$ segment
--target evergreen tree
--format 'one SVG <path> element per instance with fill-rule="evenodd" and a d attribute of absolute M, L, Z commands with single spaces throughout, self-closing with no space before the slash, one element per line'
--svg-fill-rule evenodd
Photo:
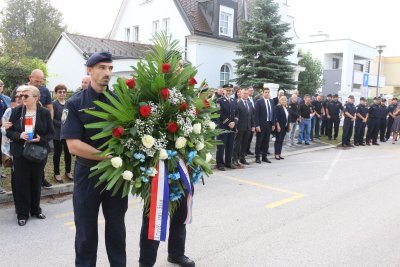
<path fill-rule="evenodd" d="M 299 62 L 299 65 L 305 67 L 305 71 L 304 71 L 299 74 L 298 89 L 301 95 L 309 94 L 312 95 L 316 93 L 318 89 L 322 86 L 323 82 L 322 77 L 323 71 L 323 67 L 321 62 L 317 59 L 313 59 L 312 55 L 310 51 L 306 53 L 301 52 L 302 58 Z"/>
<path fill-rule="evenodd" d="M 246 86 L 251 85 L 261 89 L 263 83 L 268 82 L 280 84 L 280 88 L 289 89 L 293 89 L 296 83 L 293 79 L 294 68 L 287 58 L 293 53 L 294 46 L 291 42 L 291 38 L 287 37 L 286 34 L 290 29 L 290 25 L 281 21 L 279 13 L 279 5 L 272 0 L 253 0 L 250 6 L 249 19 L 241 22 L 239 32 L 239 51 L 236 51 L 240 58 L 236 60 L 237 68 L 236 72 L 237 76 L 236 83 Z"/>
<path fill-rule="evenodd" d="M 50 0 L 7 0 L 7 5 L 2 14 L 3 19 L 0 25 L 1 41 L 3 45 L 3 51 L 7 54 L 15 54 L 14 47 L 19 46 L 21 43 L 26 44 L 27 48 L 24 54 L 29 57 L 37 57 L 43 59 L 45 59 L 58 38 L 65 28 L 62 24 L 62 14 L 48 2 Z"/>

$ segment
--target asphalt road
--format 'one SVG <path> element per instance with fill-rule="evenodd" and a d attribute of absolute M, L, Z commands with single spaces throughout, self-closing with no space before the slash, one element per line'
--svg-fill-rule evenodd
<path fill-rule="evenodd" d="M 275 161 L 271 164 L 251 165 L 247 169 L 216 173 L 206 180 L 206 186 L 196 185 L 193 225 L 188 226 L 187 255 L 195 260 L 198 266 L 400 266 L 400 171 L 399 166 L 400 146 L 387 143 L 377 147 L 366 147 L 347 150 L 331 149 L 286 157 L 284 161 Z M 17 226 L 13 205 L 3 205 L 0 209 L 0 266 L 74 266 L 74 231 L 72 207 L 70 196 L 59 199 L 42 201 L 42 208 L 48 218 L 43 221 L 31 219 L 25 227 Z M 131 198 L 126 220 L 127 238 L 128 266 L 137 266 L 141 205 L 138 200 Z M 108 266 L 104 243 L 104 219 L 99 215 L 99 237 L 98 266 Z M 167 244 L 160 245 L 157 266 L 174 266 L 166 262 Z"/>

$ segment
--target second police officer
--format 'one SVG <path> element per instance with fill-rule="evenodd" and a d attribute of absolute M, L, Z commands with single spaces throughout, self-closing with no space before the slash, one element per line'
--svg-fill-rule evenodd
<path fill-rule="evenodd" d="M 353 146 L 350 142 L 351 137 L 353 132 L 353 128 L 354 122 L 356 118 L 356 108 L 354 105 L 354 96 L 350 95 L 348 98 L 348 100 L 344 106 L 344 121 L 343 126 L 342 145 L 343 147 L 348 146 Z"/>
<path fill-rule="evenodd" d="M 113 197 L 110 191 L 106 190 L 102 191 L 104 186 L 95 187 L 98 180 L 98 175 L 89 179 L 90 169 L 105 158 L 96 154 L 100 152 L 98 148 L 106 142 L 107 138 L 92 140 L 91 136 L 100 132 L 102 129 L 85 129 L 85 124 L 103 121 L 103 120 L 88 114 L 84 110 L 102 110 L 92 102 L 97 100 L 108 104 L 112 103 L 103 95 L 106 91 L 115 97 L 108 87 L 113 69 L 112 56 L 109 52 L 100 52 L 92 55 L 86 62 L 87 70 L 91 77 L 89 88 L 73 95 L 67 102 L 63 111 L 62 120 L 61 138 L 66 140 L 70 153 L 76 155 L 76 161 L 74 175 L 73 203 L 76 232 L 75 241 L 75 266 L 96 266 L 98 239 L 98 212 L 101 204 L 105 222 L 105 240 L 107 253 L 110 266 L 126 266 L 126 242 L 125 215 L 128 205 L 128 198 L 119 196 Z"/>
<path fill-rule="evenodd" d="M 366 100 L 363 96 L 360 99 L 360 104 L 357 106 L 356 113 L 355 129 L 354 134 L 354 145 L 357 146 L 362 145 L 360 146 L 365 146 L 364 139 L 366 124 L 368 120 L 368 108 L 366 104 Z"/>
<path fill-rule="evenodd" d="M 377 140 L 379 130 L 380 118 L 380 109 L 381 111 L 380 104 L 380 100 L 379 96 L 374 98 L 374 103 L 369 107 L 368 114 L 368 123 L 367 121 L 368 128 L 366 140 L 366 144 L 369 145 L 373 144 L 374 145 L 378 145 Z"/>

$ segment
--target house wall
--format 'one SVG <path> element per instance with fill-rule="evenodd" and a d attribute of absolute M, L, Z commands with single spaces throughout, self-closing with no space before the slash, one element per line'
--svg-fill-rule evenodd
<path fill-rule="evenodd" d="M 131 67 L 132 66 L 136 66 L 139 60 L 135 59 L 117 59 L 113 61 L 113 70 L 112 77 L 110 83 L 110 87 L 117 82 L 118 77 L 127 78 L 125 79 L 130 78 L 133 71 Z"/>
<path fill-rule="evenodd" d="M 133 26 L 139 26 L 139 43 L 151 43 L 153 31 L 153 21 L 159 20 L 160 24 L 160 29 L 162 29 L 162 20 L 166 18 L 170 18 L 170 32 L 173 38 L 180 40 L 180 45 L 183 49 L 185 45 L 185 36 L 189 35 L 190 32 L 176 6 L 173 0 L 154 0 L 144 4 L 142 0 L 126 0 L 125 12 L 121 16 L 118 25 L 111 34 L 109 38 L 126 42 L 125 35 L 125 29 L 129 27 L 131 30 L 131 43 L 133 39 Z"/>
<path fill-rule="evenodd" d="M 56 48 L 53 52 L 47 63 L 48 74 L 47 81 L 47 86 L 51 92 L 53 91 L 55 86 L 61 83 L 67 86 L 68 90 L 72 90 L 75 91 L 81 84 L 81 80 L 84 75 L 86 75 L 86 70 L 84 65 L 85 61 L 82 54 L 64 37 L 62 37 Z"/>
<path fill-rule="evenodd" d="M 235 64 L 232 60 L 238 57 L 235 52 L 237 44 L 236 43 L 198 36 L 188 36 L 188 60 L 200 68 L 196 77 L 199 84 L 203 79 L 207 79 L 209 86 L 214 87 L 220 86 L 220 70 L 222 65 L 229 64 L 231 72 L 230 77 L 231 80 L 235 78 Z"/>

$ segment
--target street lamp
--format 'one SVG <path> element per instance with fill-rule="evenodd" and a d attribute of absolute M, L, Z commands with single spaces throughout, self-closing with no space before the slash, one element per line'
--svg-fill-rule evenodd
<path fill-rule="evenodd" d="M 383 51 L 386 47 L 385 45 L 377 45 L 376 48 L 379 54 L 378 67 L 377 81 L 376 92 L 376 93 L 377 98 L 380 94 L 379 89 L 379 83 L 380 71 L 381 59 L 381 55 Z"/>

